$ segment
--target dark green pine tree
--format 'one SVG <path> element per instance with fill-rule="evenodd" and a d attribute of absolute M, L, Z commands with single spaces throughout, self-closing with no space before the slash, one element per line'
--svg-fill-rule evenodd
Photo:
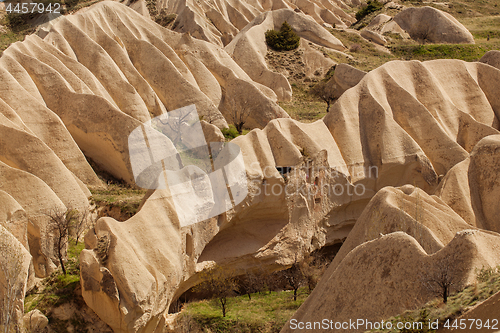
<path fill-rule="evenodd" d="M 269 30 L 265 33 L 266 43 L 273 49 L 278 51 L 287 50 L 292 50 L 298 48 L 300 42 L 300 38 L 295 32 L 289 24 L 285 21 L 282 25 L 279 32 L 275 30 Z"/>
<path fill-rule="evenodd" d="M 289 24 L 288 24 L 286 20 L 282 25 L 280 29 L 280 33 L 283 45 L 282 44 L 282 49 L 285 50 L 292 50 L 298 48 L 300 42 L 300 38 L 295 32 Z"/>

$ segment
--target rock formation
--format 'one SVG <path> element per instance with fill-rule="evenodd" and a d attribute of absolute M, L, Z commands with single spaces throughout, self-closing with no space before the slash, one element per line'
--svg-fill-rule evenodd
<path fill-rule="evenodd" d="M 163 0 L 158 2 L 158 9 L 163 9 L 170 14 L 178 14 L 173 26 L 175 31 L 184 33 L 188 32 L 194 37 L 205 40 L 220 46 L 225 46 L 247 25 L 253 21 L 256 17 L 266 12 L 283 9 L 300 12 L 307 15 L 319 25 L 338 26 L 349 26 L 356 20 L 344 11 L 350 7 L 360 5 L 359 1 L 352 2 L 347 0 L 304 0 L 292 1 L 288 0 L 256 1 L 246 1 L 225 0 L 216 2 L 198 1 Z"/>
<path fill-rule="evenodd" d="M 53 156 L 60 164 L 51 166 L 52 170 L 65 167 L 61 161 L 80 179 L 88 185 L 97 185 L 97 179 L 83 157 L 82 151 L 97 164 L 118 178 L 133 182 L 129 165 L 126 139 L 129 132 L 151 117 L 187 104 L 195 104 L 205 120 L 222 127 L 227 124 L 222 114 L 228 115 L 241 102 L 252 111 L 246 126 L 264 126 L 270 119 L 288 116 L 276 103 L 276 95 L 268 88 L 256 83 L 220 48 L 161 27 L 116 2 L 104 2 L 80 14 L 64 17 L 39 31 L 39 36 L 31 35 L 24 42 L 15 44 L 5 51 L 1 60 L 4 86 L 1 95 L 9 117 L 26 131 L 26 124 L 31 131 L 25 134 L 26 140 L 35 134 L 41 139 L 39 152 Z M 73 183 L 72 193 L 77 192 L 77 180 L 71 180 L 69 171 L 62 171 L 57 174 L 67 188 Z M 37 175 L 59 194 L 58 188 L 42 175 Z M 50 119 L 50 126 L 39 118 L 32 118 L 37 114 L 48 114 L 42 119 Z M 111 20 L 119 20 L 123 24 L 106 24 Z M 140 38 L 133 34 L 133 28 L 141 32 Z M 11 160 L 22 167 L 24 162 Z M 36 168 L 38 172 L 46 172 L 44 168 Z"/>
<path fill-rule="evenodd" d="M 385 38 L 383 36 L 388 33 L 395 34 L 399 35 L 402 38 L 410 38 L 407 32 L 404 31 L 393 18 L 385 14 L 380 14 L 373 18 L 370 22 L 363 30 L 361 36 L 376 43 L 381 45 L 385 45 L 386 41 L 384 41 Z M 374 32 L 377 35 L 373 35 Z"/>
<path fill-rule="evenodd" d="M 1 255 L 0 260 L 0 318 L 2 322 L 2 329 L 8 332 L 15 331 L 15 327 L 22 327 L 22 321 L 24 310 L 24 302 L 31 258 L 30 254 L 20 241 L 15 238 L 4 226 L 4 222 L 0 220 L 0 250 Z"/>
<path fill-rule="evenodd" d="M 324 120 L 306 125 L 289 119 L 272 120 L 263 130 L 256 129 L 231 141 L 241 147 L 247 175 L 249 194 L 240 205 L 214 219 L 182 228 L 167 191 L 154 191 L 136 216 L 122 224 L 108 218 L 99 220 L 94 233 L 86 236 L 88 250 L 81 253 L 83 294 L 88 304 L 116 331 L 151 331 L 163 325 L 168 305 L 199 280 L 198 272 L 215 263 L 242 271 L 257 264 L 270 270 L 290 265 L 294 259 L 321 247 L 347 240 L 328 270 L 334 281 L 345 283 L 358 273 L 360 284 L 358 296 L 373 289 L 354 263 L 359 261 L 387 263 L 374 270 L 384 276 L 384 269 L 395 265 L 408 266 L 406 260 L 412 258 L 418 263 L 433 265 L 447 253 L 457 252 L 464 255 L 463 278 L 468 278 L 472 270 L 482 264 L 494 265 L 498 263 L 490 254 L 497 253 L 498 233 L 478 230 L 476 226 L 493 230 L 498 227 L 487 218 L 497 209 L 489 201 L 472 209 L 460 204 L 465 213 L 448 204 L 445 194 L 438 198 L 426 193 L 451 193 L 453 170 L 470 159 L 479 166 L 467 176 L 483 177 L 488 185 L 493 181 L 477 174 L 478 170 L 490 170 L 485 165 L 496 165 L 496 155 L 480 153 L 494 150 L 491 142 L 497 142 L 499 102 L 493 88 L 500 79 L 500 71 L 482 63 L 467 63 L 456 60 L 438 60 L 426 62 L 390 62 L 369 73 L 355 86 L 343 93 Z M 416 306 L 426 299 L 424 295 L 412 303 L 396 303 L 382 312 L 383 306 L 375 306 L 370 318 L 380 318 L 408 307 Z M 391 261 L 383 253 L 405 250 L 405 256 Z M 373 240 L 382 232 L 402 231 L 408 235 L 397 234 L 381 240 Z M 410 292 L 411 279 L 402 288 L 410 299 L 418 290 Z M 471 196 L 494 197 L 495 188 Z M 406 186 L 398 190 L 384 187 L 406 185 L 409 181 L 421 189 Z M 403 271 L 403 278 L 414 274 L 418 265 Z M 478 209 L 487 210 L 486 218 L 476 219 Z M 393 284 L 405 280 L 393 274 L 390 278 Z M 470 225 L 466 213 L 472 210 L 475 214 Z M 326 281 L 323 288 L 340 288 Z M 471 251 L 478 244 L 484 244 L 479 252 Z M 124 295 L 137 295 L 133 300 Z M 387 246 L 395 240 L 389 252 Z"/>
<path fill-rule="evenodd" d="M 429 6 L 423 7 L 412 7 L 404 9 L 394 17 L 394 21 L 411 36 L 414 40 L 420 40 L 432 43 L 447 43 L 460 44 L 458 43 L 475 44 L 474 39 L 471 33 L 459 22 L 452 15 Z"/>
<path fill-rule="evenodd" d="M 261 14 L 243 29 L 239 33 L 225 48 L 225 49 L 232 57 L 249 75 L 253 80 L 269 87 L 275 92 L 280 100 L 290 100 L 292 94 L 290 84 L 284 75 L 271 71 L 267 66 L 265 59 L 268 49 L 265 39 L 265 34 L 267 30 L 279 30 L 284 21 L 288 22 L 298 35 L 307 41 L 324 47 L 342 51 L 344 47 L 340 41 L 329 32 L 314 21 L 309 17 L 295 12 L 289 9 L 281 9 Z M 303 40 L 301 49 L 305 49 L 305 53 L 302 58 L 308 68 L 313 69 L 317 62 L 310 62 L 316 58 L 324 59 L 325 58 L 321 53 L 313 51 L 307 45 L 303 46 Z M 330 60 L 331 65 L 329 66 L 320 62 L 321 68 L 328 70 L 334 62 Z"/>
<path fill-rule="evenodd" d="M 459 274 L 467 281 L 475 267 L 498 264 L 498 208 L 495 201 L 500 187 L 496 178 L 498 161 L 500 98 L 497 93 L 500 71 L 491 65 L 454 60 L 391 62 L 367 73 L 339 64 L 330 83 L 340 96 L 325 118 L 309 125 L 291 120 L 276 102 L 291 98 L 287 78 L 267 68 L 264 31 L 279 28 L 285 20 L 299 33 L 308 67 L 330 66 L 313 44 L 342 51 L 344 46 L 319 24 L 350 22 L 340 9 L 347 5 L 339 0 L 252 2 L 226 0 L 217 5 L 187 1 L 165 1 L 161 6 L 178 14 L 176 29 L 184 34 L 164 29 L 130 8 L 115 2 L 101 2 L 77 14 L 51 21 L 34 34 L 8 48 L 0 59 L 0 223 L 0 241 L 21 260 L 19 291 L 25 288 L 31 257 L 37 276 L 45 276 L 55 269 L 52 238 L 47 226 L 47 209 L 87 208 L 90 187 L 102 185 L 85 158 L 89 159 L 116 177 L 134 184 L 128 137 L 145 122 L 174 109 L 194 104 L 202 117 L 201 128 L 208 142 L 223 142 L 221 130 L 237 112 L 250 112 L 245 126 L 257 128 L 231 142 L 241 149 L 249 195 L 239 204 L 220 215 L 195 224 L 184 224 L 170 189 L 149 190 L 137 214 L 125 222 L 103 217 L 85 237 L 86 248 L 80 256 L 82 293 L 87 304 L 117 332 L 162 332 L 170 304 L 202 278 L 198 274 L 215 263 L 241 271 L 259 265 L 270 271 L 286 267 L 301 257 L 326 245 L 344 244 L 315 292 L 331 296 L 327 305 L 318 298 L 307 301 L 294 318 L 315 320 L 329 311 L 340 319 L 363 314 L 365 318 L 377 320 L 423 303 L 429 296 L 416 287 L 416 275 L 425 265 L 433 271 L 448 254 L 460 255 Z M 440 42 L 470 41 L 469 36 L 450 17 L 426 8 L 400 12 L 398 23 L 412 34 L 433 40 L 436 34 L 448 33 Z M 187 166 L 177 171 L 186 179 L 186 208 L 200 189 L 190 186 L 195 175 Z M 394 300 L 384 296 L 396 283 L 403 298 Z M 354 309 L 355 298 L 366 297 L 374 300 Z M 349 295 L 340 294 L 354 282 L 358 285 Z M 377 277 L 372 281 L 360 273 L 368 270 Z M 15 296 L 18 312 L 23 298 Z M 388 283 L 373 289 L 373 283 Z M 144 11 L 144 2 L 136 9 Z"/>
<path fill-rule="evenodd" d="M 338 64 L 335 68 L 334 74 L 331 79 L 327 83 L 327 89 L 330 89 L 332 91 L 334 98 L 338 98 L 347 90 L 357 85 L 366 74 L 366 72 L 362 71 L 351 66 L 347 64 Z"/>

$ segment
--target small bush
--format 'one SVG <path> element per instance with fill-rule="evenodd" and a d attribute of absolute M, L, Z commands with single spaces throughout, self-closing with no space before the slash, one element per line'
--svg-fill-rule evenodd
<path fill-rule="evenodd" d="M 240 135 L 236 129 L 234 125 L 230 124 L 229 127 L 230 128 L 224 128 L 221 130 L 223 134 L 227 141 L 229 141 L 235 138 Z"/>
<path fill-rule="evenodd" d="M 372 0 L 374 1 L 369 0 L 367 3 L 367 6 L 358 11 L 355 16 L 356 20 L 359 21 L 371 13 L 382 9 L 384 5 L 376 0 Z"/>
<path fill-rule="evenodd" d="M 277 51 L 288 50 L 292 50 L 298 48 L 300 42 L 300 38 L 286 21 L 282 25 L 279 32 L 275 30 L 268 30 L 265 34 L 266 42 L 268 46 Z"/>

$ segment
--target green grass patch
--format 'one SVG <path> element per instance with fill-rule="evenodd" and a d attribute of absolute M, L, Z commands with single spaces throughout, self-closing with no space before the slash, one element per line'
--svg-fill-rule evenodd
<path fill-rule="evenodd" d="M 247 332 L 278 333 L 295 312 L 305 300 L 308 295 L 306 287 L 299 289 L 298 300 L 293 302 L 293 291 L 267 292 L 253 294 L 250 301 L 247 295 L 229 298 L 228 303 L 228 311 L 226 317 L 223 317 L 220 309 L 216 304 L 214 300 L 205 300 L 186 304 L 180 320 L 184 321 L 183 327 L 186 326 L 186 321 L 190 321 L 193 328 L 189 332 L 216 332 L 220 333 L 239 332 Z"/>
<path fill-rule="evenodd" d="M 91 201 L 98 206 L 115 206 L 119 208 L 121 212 L 132 217 L 137 212 L 141 202 L 147 191 L 148 190 L 130 188 L 122 184 L 110 184 L 107 189 L 91 189 L 92 196 Z"/>
<path fill-rule="evenodd" d="M 9 30 L 6 33 L 0 34 L 0 57 L 5 49 L 6 49 L 12 44 L 18 41 L 22 41 L 26 35 L 23 31 L 19 32 L 14 32 Z"/>
<path fill-rule="evenodd" d="M 440 298 L 430 301 L 421 309 L 411 311 L 407 311 L 400 315 L 388 319 L 395 327 L 397 322 L 412 322 L 419 321 L 427 323 L 429 321 L 434 322 L 439 319 L 440 327 L 449 319 L 451 321 L 459 316 L 470 308 L 487 299 L 496 293 L 500 291 L 500 266 L 495 269 L 484 269 L 477 272 L 478 280 L 477 284 L 467 287 L 461 291 L 449 297 L 448 301 L 445 305 Z M 427 324 L 423 324 L 424 330 L 413 330 L 407 332 L 435 332 L 435 330 L 430 330 L 426 329 Z M 385 333 L 399 332 L 396 328 L 389 330 L 373 330 L 370 332 L 387 332 Z"/>
<path fill-rule="evenodd" d="M 427 44 L 423 45 L 397 45 L 389 47 L 391 51 L 395 56 L 405 60 L 418 60 L 422 61 L 436 59 L 458 59 L 471 62 L 479 60 L 484 54 L 492 48 L 485 45 L 469 44 Z"/>
<path fill-rule="evenodd" d="M 313 122 L 320 119 L 326 115 L 326 103 L 319 98 L 313 95 L 308 92 L 310 88 L 306 85 L 302 85 L 297 83 L 292 83 L 292 100 L 288 102 L 279 102 L 279 104 L 293 119 L 305 122 Z"/>
<path fill-rule="evenodd" d="M 221 129 L 221 131 L 224 136 L 226 140 L 226 141 L 230 141 L 235 138 L 239 136 L 240 136 L 236 128 L 233 124 L 229 124 L 229 126 L 230 127 Z M 250 130 L 246 129 L 243 129 L 241 135 L 243 135 L 247 134 Z"/>

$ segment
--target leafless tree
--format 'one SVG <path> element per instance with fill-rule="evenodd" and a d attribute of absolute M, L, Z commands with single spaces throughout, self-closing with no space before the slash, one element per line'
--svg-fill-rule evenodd
<path fill-rule="evenodd" d="M 228 121 L 234 125 L 239 134 L 242 134 L 243 126 L 247 122 L 252 110 L 249 104 L 248 100 L 244 99 L 245 98 L 241 98 L 237 100 L 237 101 L 233 99 L 230 104 L 231 108 L 228 113 Z"/>
<path fill-rule="evenodd" d="M 263 290 L 265 286 L 265 279 L 266 273 L 261 269 L 257 271 L 253 270 L 247 270 L 244 275 L 240 281 L 240 285 L 241 291 L 249 297 L 249 300 L 251 300 L 251 294 L 254 293 L 259 292 Z"/>
<path fill-rule="evenodd" d="M 74 221 L 71 227 L 71 232 L 73 236 L 74 234 L 75 240 L 75 245 L 77 245 L 79 241 L 80 238 L 83 234 L 89 227 L 91 220 L 91 214 L 88 209 L 87 207 L 80 212 L 76 212 L 78 213 L 74 216 Z"/>
<path fill-rule="evenodd" d="M 228 298 L 235 295 L 236 285 L 236 281 L 234 273 L 229 269 L 220 266 L 216 266 L 202 273 L 200 277 L 205 281 L 194 288 L 195 291 L 209 294 L 211 298 L 216 300 L 217 304 L 221 308 L 223 317 L 226 316 L 228 304 Z"/>
<path fill-rule="evenodd" d="M 447 303 L 448 298 L 453 290 L 457 290 L 463 283 L 463 274 L 451 256 L 447 256 L 440 259 L 439 260 L 434 267 L 434 270 L 426 271 L 421 274 L 420 278 L 425 288 L 434 295 L 442 297 L 443 303 Z"/>
<path fill-rule="evenodd" d="M 283 276 L 288 284 L 294 292 L 294 301 L 297 301 L 298 291 L 299 288 L 307 283 L 307 277 L 304 273 L 301 263 L 296 258 L 294 262 L 290 268 L 286 270 L 282 271 Z"/>
<path fill-rule="evenodd" d="M 302 262 L 301 260 L 299 265 L 304 276 L 306 281 L 306 283 L 310 292 L 314 289 L 322 276 L 327 267 L 327 263 L 320 257 L 315 257 L 311 255 L 307 255 Z"/>
<path fill-rule="evenodd" d="M 166 120 L 159 117 L 154 118 L 154 120 L 160 123 L 164 126 L 168 126 L 169 131 L 165 132 L 161 131 L 170 139 L 177 148 L 177 144 L 182 143 L 182 124 L 188 121 L 192 113 L 193 109 L 186 107 L 188 108 L 183 108 L 172 111 L 164 117 L 168 117 Z"/>
<path fill-rule="evenodd" d="M 55 238 L 55 242 L 54 246 L 64 275 L 66 275 L 66 269 L 64 263 L 65 255 L 67 251 L 67 246 L 68 246 L 70 230 L 72 229 L 76 219 L 78 215 L 78 211 L 74 209 L 68 209 L 64 210 L 60 209 L 53 209 L 44 215 L 48 216 L 50 218 L 49 223 L 49 228 Z"/>
<path fill-rule="evenodd" d="M 1 332 L 6 333 L 15 332 L 19 331 L 18 323 L 15 320 L 16 300 L 20 298 L 22 291 L 18 282 L 19 277 L 23 267 L 23 257 L 21 251 L 17 251 L 13 245 L 9 243 L 7 238 L 0 235 L 0 287 L 3 291 L 2 299 L 0 302 L 0 326 Z M 4 230 L 0 230 L 0 232 L 7 232 L 5 229 Z"/>
<path fill-rule="evenodd" d="M 333 89 L 328 85 L 326 81 L 319 81 L 315 86 L 311 88 L 309 92 L 313 95 L 320 98 L 322 100 L 327 103 L 326 113 L 327 112 L 329 112 L 330 107 L 331 103 L 335 101 L 335 98 Z"/>

